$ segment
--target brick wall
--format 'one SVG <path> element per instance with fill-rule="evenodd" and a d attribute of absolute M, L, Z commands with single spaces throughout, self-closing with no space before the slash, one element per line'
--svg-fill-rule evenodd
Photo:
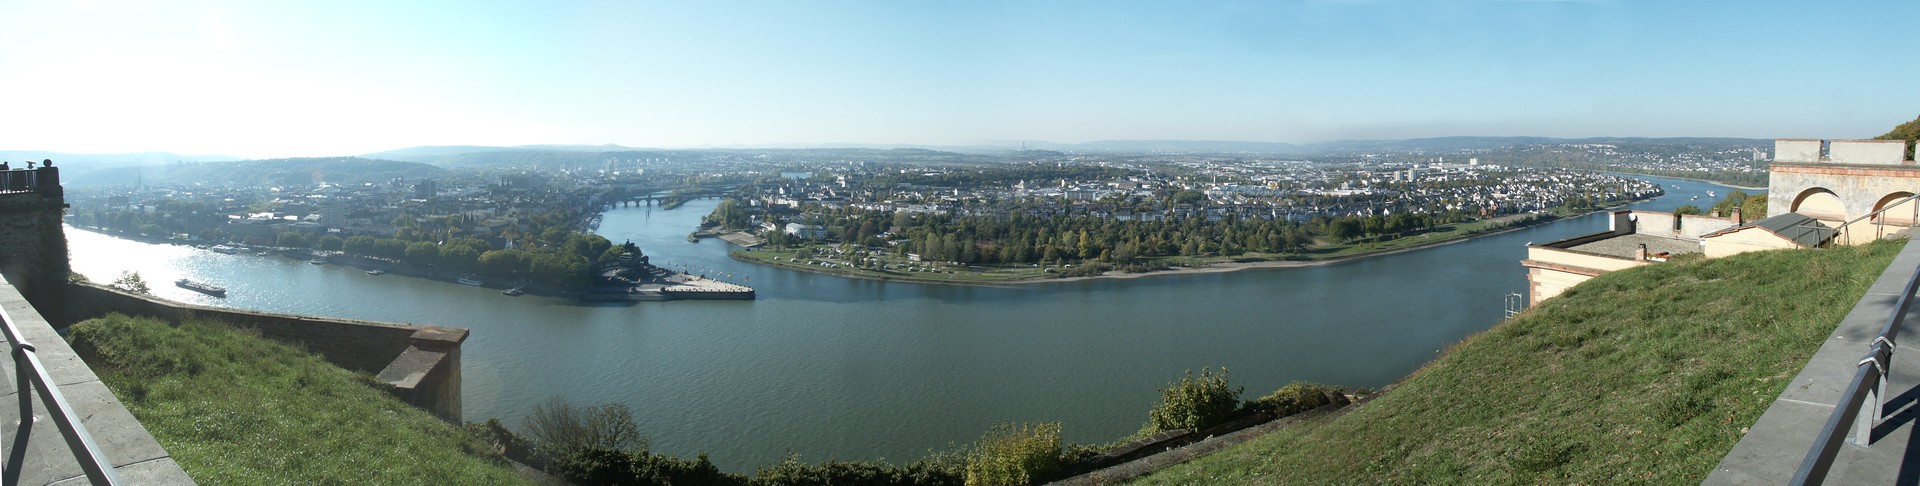
<path fill-rule="evenodd" d="M 461 417 L 460 347 L 469 333 L 464 329 L 430 326 L 413 326 L 374 322 L 243 311 L 177 303 L 126 293 L 93 283 L 81 282 L 68 285 L 59 318 L 68 324 L 113 313 L 156 318 L 172 322 L 189 319 L 215 321 L 255 330 L 263 336 L 306 348 L 341 368 L 374 375 L 401 399 L 457 424 Z"/>

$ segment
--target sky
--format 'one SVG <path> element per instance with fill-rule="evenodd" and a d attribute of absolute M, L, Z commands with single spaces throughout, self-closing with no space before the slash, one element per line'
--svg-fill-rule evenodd
<path fill-rule="evenodd" d="M 163 152 L 259 157 L 352 155 L 422 145 L 612 144 L 667 148 L 849 144 L 1008 145 L 1021 141 L 1208 140 L 1294 142 L 1451 136 L 1678 136 L 1866 138 L 1920 115 L 1920 59 L 1905 56 L 1920 25 L 1920 2 L 1442 0 L 1195 2 L 1063 1 L 567 1 L 54 0 L 0 2 L 9 33 L 0 44 L 0 149 L 82 153 Z"/>

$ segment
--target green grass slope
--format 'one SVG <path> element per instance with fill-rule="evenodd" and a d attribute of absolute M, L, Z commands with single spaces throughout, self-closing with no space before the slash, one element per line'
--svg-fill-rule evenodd
<path fill-rule="evenodd" d="M 1602 275 L 1462 343 L 1379 398 L 1339 417 L 1283 430 L 1142 479 L 1145 484 L 1460 483 L 1469 484 L 1546 483 L 1695 484 L 1704 478 L 1789 382 L 1905 243 L 1882 242 L 1864 247 L 1754 253 L 1713 260 L 1693 258 Z"/>
<path fill-rule="evenodd" d="M 191 477 L 202 484 L 514 484 L 524 482 L 508 468 L 488 458 L 483 445 L 461 430 L 370 386 L 367 379 L 330 364 L 315 355 L 230 327 L 189 322 L 174 328 L 159 320 L 114 315 L 74 325 L 70 337 L 76 350 Z"/>

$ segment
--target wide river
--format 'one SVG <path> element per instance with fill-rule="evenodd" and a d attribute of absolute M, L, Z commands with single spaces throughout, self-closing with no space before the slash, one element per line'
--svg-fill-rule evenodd
<path fill-rule="evenodd" d="M 370 276 L 355 268 L 122 240 L 68 228 L 73 269 L 101 283 L 127 270 L 140 272 L 158 296 L 191 303 L 275 312 L 463 327 L 473 331 L 463 350 L 465 419 L 500 418 L 515 427 L 530 408 L 556 395 L 576 404 L 622 403 L 630 407 L 655 451 L 687 457 L 705 451 L 724 469 L 744 473 L 795 452 L 807 463 L 830 459 L 910 461 L 931 450 L 972 441 L 998 421 L 1061 421 L 1069 442 L 1104 443 L 1138 430 L 1163 387 L 1189 370 L 1225 366 L 1250 399 L 1297 380 L 1363 387 L 1380 387 L 1406 376 L 1448 346 L 1503 319 L 1503 296 L 1524 290 L 1524 245 L 1605 230 L 1603 215 L 1592 215 L 1459 243 L 1321 266 L 994 287 L 957 287 L 858 280 L 761 267 L 728 259 L 729 244 L 711 239 L 689 244 L 684 238 L 717 203 L 701 199 L 677 209 L 624 208 L 608 211 L 598 232 L 616 242 L 632 240 L 658 263 L 729 273 L 759 290 L 756 301 L 689 301 L 594 305 L 396 276 Z M 1729 188 L 1693 181 L 1648 177 L 1667 188 L 1668 196 L 1635 207 L 1666 212 L 1689 202 L 1705 207 Z M 184 276 L 228 287 L 230 296 L 220 300 L 166 284 Z"/>

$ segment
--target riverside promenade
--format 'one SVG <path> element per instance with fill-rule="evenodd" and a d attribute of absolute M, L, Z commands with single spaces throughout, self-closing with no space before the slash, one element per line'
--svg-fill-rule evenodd
<path fill-rule="evenodd" d="M 1859 363 L 1888 321 L 1908 280 L 1920 266 L 1920 245 L 1907 244 L 1795 378 L 1702 484 L 1714 485 L 1785 484 L 1792 479 L 1859 368 Z M 1884 401 L 1884 421 L 1873 428 L 1870 449 L 1842 443 L 1826 479 L 1826 484 L 1920 484 L 1920 437 L 1914 423 L 1920 413 L 1920 306 L 1920 301 L 1911 306 L 1897 334 Z"/>

